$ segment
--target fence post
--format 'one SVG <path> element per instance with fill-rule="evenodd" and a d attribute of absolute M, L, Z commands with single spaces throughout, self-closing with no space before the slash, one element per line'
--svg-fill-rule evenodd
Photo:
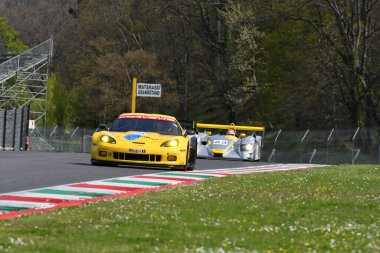
<path fill-rule="evenodd" d="M 359 148 L 354 156 L 355 148 L 355 140 L 358 133 L 360 129 L 360 127 L 358 127 L 352 138 L 352 161 L 351 159 L 352 164 L 354 164 L 360 152 L 360 150 Z"/>
<path fill-rule="evenodd" d="M 304 162 L 303 161 L 303 152 L 302 148 L 303 146 L 303 142 L 309 132 L 309 128 L 305 133 L 303 137 L 300 142 L 300 163 Z"/>
<path fill-rule="evenodd" d="M 17 116 L 17 109 L 14 109 L 13 112 L 13 123 L 12 138 L 11 142 L 12 150 L 15 150 L 15 142 L 16 132 Z"/>
<path fill-rule="evenodd" d="M 360 152 L 360 149 L 357 149 L 352 161 L 352 164 L 355 164 L 357 158 Z"/>
<path fill-rule="evenodd" d="M 279 132 L 278 132 L 274 142 L 272 151 L 268 159 L 269 162 L 275 162 L 275 154 L 276 150 L 275 147 L 280 134 L 281 134 L 282 130 L 280 128 Z M 98 130 L 97 128 L 96 132 Z"/>
<path fill-rule="evenodd" d="M 61 134 L 61 148 L 60 146 L 61 150 L 59 151 L 64 152 L 65 152 L 65 148 L 67 145 L 67 143 L 65 139 L 65 132 L 66 132 L 65 128 L 61 127 L 60 126 Z"/>
<path fill-rule="evenodd" d="M 87 129 L 83 128 L 81 142 L 81 152 L 84 153 L 85 146 L 85 142 L 86 130 Z"/>
<path fill-rule="evenodd" d="M 70 142 L 69 147 L 69 152 L 72 152 L 71 148 L 72 146 L 72 138 L 79 128 L 79 126 L 77 127 L 76 128 L 70 136 L 69 141 Z"/>
<path fill-rule="evenodd" d="M 313 149 L 313 151 L 311 155 L 309 160 L 309 164 L 311 164 L 313 159 L 315 155 L 317 150 L 315 149 Z"/>
<path fill-rule="evenodd" d="M 1 146 L 3 147 L 3 150 L 5 150 L 5 146 L 6 140 L 5 141 L 6 135 L 7 119 L 7 111 L 6 109 L 2 112 L 4 112 L 3 117 L 3 127 L 2 138 L 2 142 Z"/>
<path fill-rule="evenodd" d="M 21 110 L 21 114 L 20 121 L 19 126 L 20 124 L 19 139 L 19 150 L 22 150 L 23 148 L 23 139 L 24 123 L 24 107 L 22 107 Z"/>
<path fill-rule="evenodd" d="M 26 110 L 26 121 L 25 128 L 26 126 L 25 133 L 25 150 L 28 150 L 30 141 L 29 132 L 29 123 L 30 109 L 30 105 L 27 105 L 26 108 L 27 112 Z"/>
<path fill-rule="evenodd" d="M 327 139 L 326 148 L 326 163 L 324 164 L 328 164 L 329 150 L 329 144 L 333 133 L 335 129 L 333 128 L 330 133 Z"/>
<path fill-rule="evenodd" d="M 52 150 L 52 137 L 56 130 L 58 126 L 59 125 L 56 125 L 51 133 L 50 132 L 49 139 L 49 152 L 53 151 Z"/>

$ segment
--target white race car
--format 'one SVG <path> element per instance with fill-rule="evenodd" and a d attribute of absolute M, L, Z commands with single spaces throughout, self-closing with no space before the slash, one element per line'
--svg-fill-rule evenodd
<path fill-rule="evenodd" d="M 227 125 L 207 124 L 197 123 L 197 129 L 207 129 L 203 132 L 198 132 L 197 137 L 197 158 L 212 158 L 216 157 L 230 159 L 234 159 L 254 161 L 259 161 L 261 158 L 261 151 L 263 143 L 263 134 L 265 130 L 265 127 L 242 126 L 236 126 L 233 124 Z M 208 132 L 209 129 L 218 129 L 224 131 L 220 133 L 211 135 L 211 132 Z M 256 134 L 256 132 L 262 132 L 261 136 Z M 236 130 L 240 132 L 238 136 Z"/>

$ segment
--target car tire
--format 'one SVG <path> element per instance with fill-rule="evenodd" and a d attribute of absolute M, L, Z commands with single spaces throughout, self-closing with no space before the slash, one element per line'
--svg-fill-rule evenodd
<path fill-rule="evenodd" d="M 190 152 L 188 155 L 189 158 L 188 159 L 186 167 L 186 170 L 192 171 L 194 170 L 196 165 L 197 151 L 197 139 L 194 137 L 193 137 L 189 140 L 190 144 L 190 149 L 188 149 L 188 152 Z"/>
<path fill-rule="evenodd" d="M 100 166 L 105 165 L 103 163 L 97 160 L 93 159 L 91 159 L 91 164 L 94 166 Z"/>
<path fill-rule="evenodd" d="M 189 163 L 186 167 L 186 171 L 193 171 L 195 168 L 195 163 L 194 165 L 190 164 Z"/>
<path fill-rule="evenodd" d="M 110 162 L 106 162 L 93 159 L 91 159 L 91 164 L 94 166 L 103 166 L 116 167 L 119 165 L 116 163 Z"/>

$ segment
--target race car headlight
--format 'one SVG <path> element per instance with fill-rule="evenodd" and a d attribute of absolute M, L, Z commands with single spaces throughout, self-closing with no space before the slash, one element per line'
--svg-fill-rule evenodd
<path fill-rule="evenodd" d="M 161 147 L 174 147 L 178 146 L 179 143 L 178 140 L 174 139 L 173 140 L 169 140 L 161 144 Z"/>
<path fill-rule="evenodd" d="M 104 136 L 101 136 L 100 140 L 103 142 L 112 144 L 116 144 L 116 140 L 114 138 L 107 135 L 102 135 Z"/>
<path fill-rule="evenodd" d="M 253 149 L 253 145 L 251 144 L 242 144 L 241 146 L 241 150 L 244 151 L 252 151 Z"/>

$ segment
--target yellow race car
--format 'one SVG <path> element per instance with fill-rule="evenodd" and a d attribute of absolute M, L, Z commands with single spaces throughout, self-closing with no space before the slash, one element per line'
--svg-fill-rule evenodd
<path fill-rule="evenodd" d="M 141 165 L 149 167 L 166 167 L 176 169 L 193 170 L 195 166 L 197 150 L 197 141 L 193 130 L 184 131 L 181 126 L 175 118 L 170 116 L 157 114 L 131 113 L 125 113 L 117 117 L 110 128 L 94 133 L 92 137 L 91 156 L 91 161 L 92 165 L 113 165 L 124 164 Z"/>

